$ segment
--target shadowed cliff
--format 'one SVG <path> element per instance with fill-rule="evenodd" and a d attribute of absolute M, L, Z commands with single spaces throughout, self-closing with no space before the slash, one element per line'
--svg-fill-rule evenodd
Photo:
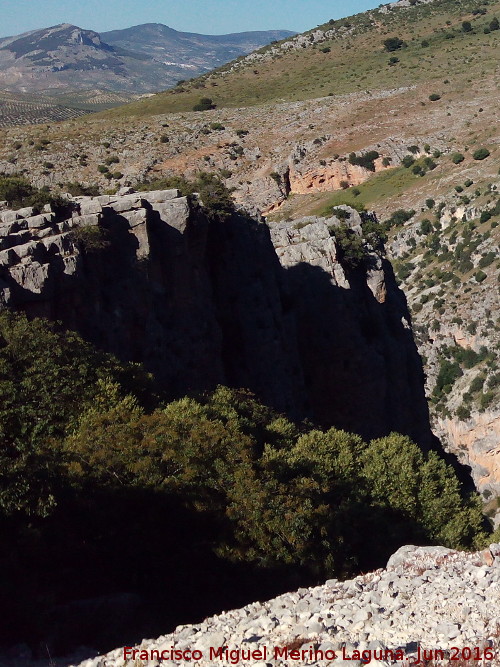
<path fill-rule="evenodd" d="M 200 206 L 170 190 L 117 197 L 80 198 L 74 217 L 59 222 L 53 213 L 36 216 L 3 212 L 0 299 L 4 306 L 61 322 L 95 344 L 125 360 L 140 362 L 153 373 L 170 399 L 195 391 L 212 389 L 218 384 L 248 388 L 266 403 L 296 419 L 308 418 L 324 426 L 333 425 L 372 438 L 395 430 L 407 434 L 426 447 L 431 441 L 421 364 L 413 340 L 405 298 L 396 285 L 390 264 L 374 251 L 368 253 L 363 265 L 353 270 L 343 262 L 331 230 L 339 220 L 314 218 L 300 224 L 282 223 L 271 228 L 240 214 L 225 222 L 209 221 Z M 359 216 L 353 212 L 351 227 L 359 234 Z"/>

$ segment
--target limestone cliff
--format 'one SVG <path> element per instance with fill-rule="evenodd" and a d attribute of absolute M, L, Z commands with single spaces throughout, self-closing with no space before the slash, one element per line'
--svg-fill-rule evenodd
<path fill-rule="evenodd" d="M 331 231 L 340 221 L 312 218 L 271 227 L 240 214 L 224 223 L 210 221 L 199 203 L 169 191 L 74 199 L 72 212 L 62 218 L 49 210 L 37 216 L 29 209 L 0 211 L 0 302 L 2 306 L 61 321 L 66 328 L 77 330 L 87 339 L 124 359 L 144 363 L 171 397 L 215 387 L 218 383 L 249 388 L 267 403 L 296 418 L 308 417 L 321 424 L 338 426 L 372 438 L 396 430 L 410 435 L 425 446 L 431 441 L 421 365 L 412 336 L 404 295 L 396 286 L 390 264 L 376 251 L 368 252 L 364 268 L 351 269 L 342 261 Z M 359 215 L 352 210 L 350 224 L 355 233 L 361 234 Z"/>

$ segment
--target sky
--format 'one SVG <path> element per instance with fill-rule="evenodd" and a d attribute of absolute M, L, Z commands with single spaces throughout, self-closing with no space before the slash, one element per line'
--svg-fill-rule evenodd
<path fill-rule="evenodd" d="M 163 0 L 92 0 L 0 0 L 0 37 L 16 35 L 20 33 L 61 23 L 70 23 L 99 32 L 115 29 L 120 29 L 143 23 L 163 23 L 179 31 L 207 34 L 221 34 L 254 30 L 286 29 L 302 32 L 334 18 L 340 18 L 373 8 L 380 4 L 380 0 Z"/>

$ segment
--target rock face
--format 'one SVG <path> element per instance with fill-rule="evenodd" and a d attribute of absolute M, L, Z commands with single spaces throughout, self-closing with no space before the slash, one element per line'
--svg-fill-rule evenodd
<path fill-rule="evenodd" d="M 31 209 L 0 211 L 0 305 L 25 312 L 31 317 L 40 316 L 62 321 L 65 327 L 79 331 L 83 337 L 126 360 L 142 362 L 173 398 L 190 391 L 211 389 L 220 383 L 251 389 L 262 400 L 295 418 L 308 417 L 323 425 L 334 425 L 372 438 L 395 430 L 409 435 L 424 446 L 430 443 L 430 434 L 422 371 L 412 336 L 404 296 L 395 285 L 390 264 L 374 251 L 367 255 L 367 269 L 350 269 L 341 260 L 331 231 L 340 221 L 310 218 L 271 227 L 239 214 L 226 223 L 210 222 L 200 205 L 169 191 L 74 199 L 74 213 L 61 220 L 51 210 L 35 216 Z M 350 224 L 355 233 L 361 233 L 359 214 L 351 210 Z"/>
<path fill-rule="evenodd" d="M 390 558 L 386 568 L 346 581 L 329 580 L 323 585 L 286 594 L 264 603 L 256 603 L 207 619 L 200 624 L 177 627 L 173 633 L 153 640 L 144 640 L 138 647 L 121 648 L 81 663 L 81 667 L 121 667 L 125 664 L 149 664 L 159 664 L 153 651 L 163 652 L 164 665 L 190 664 L 181 658 L 184 651 L 199 651 L 197 665 L 284 665 L 290 664 L 339 665 L 392 665 L 390 650 L 400 665 L 432 658 L 439 664 L 455 664 L 449 660 L 465 659 L 463 663 L 500 665 L 498 622 L 500 611 L 500 544 L 493 544 L 486 551 L 474 554 L 461 553 L 442 547 L 402 547 Z"/>

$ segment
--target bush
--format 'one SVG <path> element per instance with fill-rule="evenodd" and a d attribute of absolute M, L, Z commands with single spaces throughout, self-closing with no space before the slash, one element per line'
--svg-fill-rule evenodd
<path fill-rule="evenodd" d="M 427 198 L 425 203 L 426 203 L 427 208 L 430 209 L 434 208 L 435 204 L 435 200 L 431 198 Z"/>
<path fill-rule="evenodd" d="M 485 273 L 481 270 L 479 270 L 474 276 L 475 280 L 479 283 L 483 282 L 487 277 L 487 274 Z"/>
<path fill-rule="evenodd" d="M 472 31 L 472 27 L 471 23 L 467 21 L 463 21 L 462 24 L 462 31 L 465 33 L 467 33 Z"/>
<path fill-rule="evenodd" d="M 465 158 L 464 155 L 458 152 L 452 154 L 451 159 L 454 164 L 458 164 L 464 161 Z"/>
<path fill-rule="evenodd" d="M 73 196 L 91 196 L 95 197 L 100 195 L 100 191 L 98 185 L 86 186 L 78 182 L 69 182 L 64 185 L 66 192 Z"/>
<path fill-rule="evenodd" d="M 395 37 L 391 37 L 384 40 L 383 44 L 386 51 L 391 52 L 398 50 L 405 46 L 405 42 L 399 38 Z"/>
<path fill-rule="evenodd" d="M 366 257 L 366 252 L 362 238 L 345 223 L 335 226 L 329 228 L 330 233 L 335 239 L 336 245 L 339 251 L 341 261 L 351 268 L 356 268 L 362 265 Z"/>
<path fill-rule="evenodd" d="M 110 243 L 107 239 L 107 233 L 104 228 L 97 226 L 90 226 L 86 227 L 81 227 L 73 229 L 70 233 L 69 236 L 72 241 L 77 244 L 86 252 L 93 252 L 102 250 L 109 247 Z"/>
<path fill-rule="evenodd" d="M 437 101 L 441 99 L 441 97 L 439 94 L 435 93 L 434 93 L 430 95 L 429 96 L 429 100 L 432 101 Z"/>
<path fill-rule="evenodd" d="M 488 157 L 490 156 L 490 151 L 484 147 L 477 150 L 473 153 L 473 159 L 478 161 L 483 160 Z"/>
<path fill-rule="evenodd" d="M 489 24 L 489 30 L 491 31 L 495 31 L 500 29 L 500 24 L 497 18 L 495 16 Z"/>
<path fill-rule="evenodd" d="M 31 185 L 27 179 L 22 176 L 16 175 L 8 176 L 0 175 L 0 200 L 4 200 L 13 208 L 27 207 L 31 206 L 36 211 L 40 212 L 45 205 L 50 205 L 56 212 L 61 212 L 70 206 L 69 202 L 65 199 L 58 195 L 51 194 L 47 188 L 36 188 Z"/>
<path fill-rule="evenodd" d="M 450 392 L 455 381 L 464 374 L 457 362 L 452 362 L 447 359 L 442 359 L 440 365 L 435 387 L 432 394 L 436 397 L 440 397 L 443 393 L 446 394 Z"/>
<path fill-rule="evenodd" d="M 415 210 L 409 210 L 399 209 L 392 214 L 385 224 L 388 229 L 393 227 L 397 227 L 402 225 L 409 220 L 415 215 Z"/>
<path fill-rule="evenodd" d="M 199 102 L 193 107 L 193 111 L 205 111 L 213 109 L 217 108 L 216 107 L 216 105 L 211 98 L 209 98 L 203 97 L 205 98 L 201 98 Z"/>
<path fill-rule="evenodd" d="M 375 171 L 375 166 L 374 161 L 380 157 L 379 153 L 376 151 L 370 151 L 366 153 L 359 156 L 352 152 L 349 156 L 349 163 L 353 165 L 357 165 L 362 167 L 370 171 Z"/>

